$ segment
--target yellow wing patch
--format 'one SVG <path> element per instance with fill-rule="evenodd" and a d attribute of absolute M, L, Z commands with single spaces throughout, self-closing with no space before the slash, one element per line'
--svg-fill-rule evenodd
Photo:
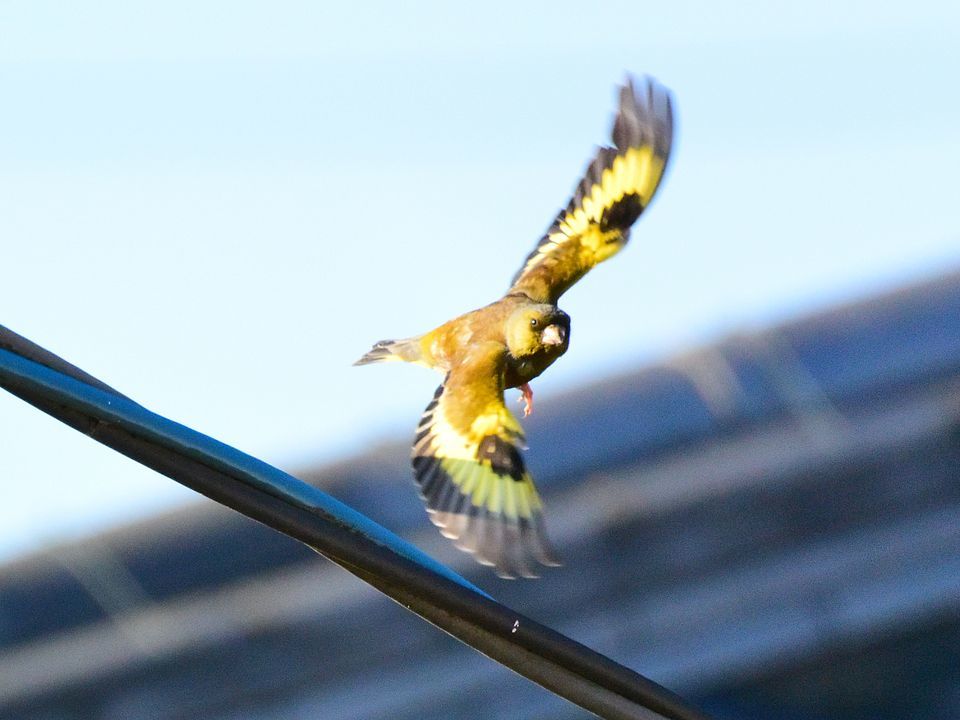
<path fill-rule="evenodd" d="M 602 172 L 600 182 L 592 185 L 590 192 L 582 200 L 579 206 L 565 213 L 559 222 L 557 230 L 547 235 L 552 243 L 556 243 L 586 232 L 593 225 L 602 225 L 603 217 L 628 195 L 637 195 L 642 208 L 650 202 L 665 168 L 666 158 L 656 157 L 650 145 L 636 148 L 628 148 L 625 153 L 616 156 L 611 167 L 605 168 Z"/>
<path fill-rule="evenodd" d="M 566 209 L 561 212 L 513 280 L 511 292 L 522 292 L 537 301 L 555 303 L 563 293 L 593 267 L 618 252 L 628 240 L 630 228 L 653 198 L 664 174 L 672 144 L 673 122 L 669 91 L 648 79 L 641 89 L 639 100 L 631 80 L 621 90 L 619 111 L 615 120 L 612 136 L 615 146 L 599 148 Z"/>
<path fill-rule="evenodd" d="M 490 343 L 468 354 L 467 360 L 450 373 L 422 416 L 412 453 L 414 474 L 432 521 L 439 527 L 443 535 L 454 540 L 457 547 L 473 554 L 480 563 L 494 566 L 502 577 L 535 577 L 534 564 L 557 565 L 545 534 L 542 517 L 542 504 L 520 453 L 523 436 L 519 424 L 503 403 L 503 357 L 506 349 L 496 343 Z"/>

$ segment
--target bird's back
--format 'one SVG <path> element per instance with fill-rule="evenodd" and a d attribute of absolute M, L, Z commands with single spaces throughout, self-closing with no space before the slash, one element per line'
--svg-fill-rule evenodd
<path fill-rule="evenodd" d="M 443 324 L 420 337 L 420 347 L 425 364 L 440 370 L 447 371 L 459 364 L 471 347 L 479 343 L 491 341 L 506 344 L 504 328 L 506 320 L 525 300 L 514 296 L 507 296 L 488 305 L 463 314 Z"/>

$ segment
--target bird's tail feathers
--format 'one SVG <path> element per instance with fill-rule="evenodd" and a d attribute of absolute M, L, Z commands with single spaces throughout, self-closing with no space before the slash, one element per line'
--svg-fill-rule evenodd
<path fill-rule="evenodd" d="M 355 366 L 391 361 L 416 362 L 422 360 L 422 353 L 420 345 L 420 337 L 395 340 L 383 340 L 375 344 L 372 349 L 355 362 Z"/>

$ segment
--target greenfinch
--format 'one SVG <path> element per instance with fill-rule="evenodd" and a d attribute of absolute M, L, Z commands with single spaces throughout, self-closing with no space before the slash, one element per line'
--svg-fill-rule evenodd
<path fill-rule="evenodd" d="M 521 455 L 525 437 L 519 422 L 504 404 L 505 389 L 520 388 L 525 417 L 531 412 L 533 396 L 529 383 L 567 351 L 570 340 L 570 317 L 556 306 L 561 295 L 596 265 L 617 253 L 627 243 L 631 226 L 650 203 L 662 179 L 671 150 L 673 129 L 671 93 L 649 77 L 636 84 L 630 77 L 619 90 L 619 107 L 612 128 L 612 147 L 598 147 L 571 199 L 524 262 L 505 295 L 491 304 L 462 315 L 420 336 L 378 342 L 356 365 L 399 360 L 439 370 L 445 377 L 421 418 L 412 449 L 413 473 L 431 519 L 443 535 L 502 577 L 536 577 L 536 565 L 559 565 L 544 530 L 543 505 Z"/>

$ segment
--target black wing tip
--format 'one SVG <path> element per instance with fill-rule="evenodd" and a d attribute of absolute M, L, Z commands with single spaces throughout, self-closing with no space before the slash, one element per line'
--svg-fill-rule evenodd
<path fill-rule="evenodd" d="M 531 519 L 511 520 L 502 515 L 489 513 L 486 509 L 471 507 L 471 512 L 466 514 L 455 514 L 433 513 L 431 520 L 441 528 L 441 533 L 453 540 L 457 548 L 472 555 L 479 564 L 490 567 L 502 579 L 535 579 L 540 577 L 540 567 L 560 567 L 561 563 L 546 536 L 542 516 L 538 515 Z"/>
<path fill-rule="evenodd" d="M 473 504 L 470 497 L 462 493 L 439 459 L 431 455 L 415 454 L 412 459 L 415 480 L 431 521 L 443 536 L 453 541 L 455 547 L 472 555 L 478 563 L 493 568 L 497 575 L 505 579 L 525 578 L 532 579 L 539 577 L 537 566 L 556 567 L 562 565 L 547 537 L 542 515 L 537 511 L 532 518 L 511 518 Z"/>
<path fill-rule="evenodd" d="M 519 578 L 534 579 L 539 577 L 538 566 L 547 567 L 558 567 L 562 565 L 546 535 L 542 516 L 538 514 L 531 519 L 514 522 L 509 522 L 501 516 L 495 519 L 502 527 L 503 542 L 492 547 L 485 548 L 485 559 L 500 578 L 510 580 Z"/>
<path fill-rule="evenodd" d="M 674 131 L 674 118 L 672 94 L 668 88 L 649 75 L 643 75 L 638 79 L 628 73 L 624 82 L 619 88 L 619 105 L 611 135 L 613 143 L 619 150 L 645 145 L 651 145 L 656 153 L 665 158 L 669 157 Z"/>

